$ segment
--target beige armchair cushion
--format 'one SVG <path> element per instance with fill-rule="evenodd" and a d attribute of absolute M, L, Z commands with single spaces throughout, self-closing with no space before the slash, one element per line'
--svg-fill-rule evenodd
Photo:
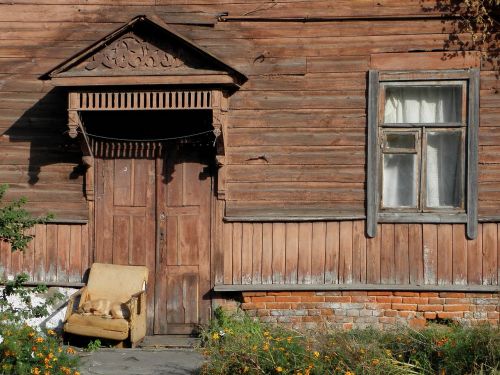
<path fill-rule="evenodd" d="M 128 266 L 109 264 L 94 263 L 91 268 L 88 280 L 87 289 L 91 300 L 102 299 L 107 299 L 113 302 L 118 302 L 125 303 L 136 293 L 143 291 L 148 278 L 148 271 L 147 267 L 139 266 Z"/>

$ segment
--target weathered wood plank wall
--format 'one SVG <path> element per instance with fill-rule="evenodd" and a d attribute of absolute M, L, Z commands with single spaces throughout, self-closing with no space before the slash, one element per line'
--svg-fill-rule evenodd
<path fill-rule="evenodd" d="M 269 1 L 198 0 L 189 4 L 182 0 L 91 0 L 82 5 L 80 0 L 60 2 L 55 0 L 0 0 L 0 181 L 12 185 L 8 197 L 28 196 L 32 211 L 38 213 L 53 211 L 58 219 L 87 219 L 88 211 L 82 187 L 83 178 L 78 166 L 81 154 L 78 146 L 66 137 L 66 94 L 37 78 L 42 74 L 137 15 L 152 13 L 173 24 L 179 31 L 248 75 L 250 80 L 231 97 L 227 143 L 227 198 L 226 215 L 245 216 L 269 213 L 283 216 L 324 214 L 363 217 L 365 208 L 366 112 L 366 74 L 376 54 L 459 50 L 459 44 L 449 43 L 454 23 L 432 18 L 437 12 L 423 10 L 435 6 L 435 1 L 416 2 L 407 0 Z M 366 240 L 362 221 L 309 223 L 228 223 L 214 232 L 221 234 L 221 245 L 214 250 L 215 281 L 226 283 L 332 283 L 355 282 L 378 283 L 451 283 L 494 284 L 498 282 L 498 224 L 481 224 L 478 240 L 467 241 L 461 225 L 381 225 L 376 239 Z M 500 86 L 495 65 L 485 55 L 481 62 L 480 159 L 479 218 L 498 218 L 500 214 Z M 78 246 L 88 252 L 86 240 L 70 245 L 74 228 L 85 231 L 86 226 L 54 225 L 38 228 L 32 247 L 42 250 L 26 260 L 26 268 L 46 262 L 42 270 L 33 274 L 36 280 L 80 281 L 76 270 L 84 270 L 85 262 L 78 263 Z M 382 19 L 321 22 L 217 22 L 217 15 L 226 12 L 231 16 L 278 17 L 330 16 L 387 17 Z M 2 251 L 1 267 L 21 270 L 29 253 L 11 256 Z M 417 16 L 425 18 L 411 20 L 389 20 L 394 16 Z M 49 255 L 60 246 L 63 256 Z M 435 68 L 454 66 L 447 60 Z M 465 41 L 471 39 L 467 33 L 458 37 Z M 217 222 L 222 220 L 218 211 Z"/>
<path fill-rule="evenodd" d="M 27 273 L 30 277 L 29 281 L 61 284 L 68 283 L 82 283 L 82 278 L 89 267 L 92 257 L 89 247 L 88 225 L 39 224 L 29 231 L 34 237 L 25 250 L 12 252 L 8 243 L 0 241 L 0 279 L 4 279 L 22 272 Z"/>
<path fill-rule="evenodd" d="M 495 223 L 479 224 L 479 234 L 477 240 L 466 240 L 464 224 L 380 224 L 377 238 L 366 238 L 364 221 L 358 221 L 286 223 L 226 223 L 223 228 L 224 236 L 224 267 L 221 275 L 215 275 L 220 284 L 353 284 L 420 285 L 497 285 L 500 254 L 500 226 Z"/>

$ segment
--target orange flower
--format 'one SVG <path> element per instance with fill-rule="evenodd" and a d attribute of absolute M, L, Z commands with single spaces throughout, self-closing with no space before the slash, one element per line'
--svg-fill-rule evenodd
<path fill-rule="evenodd" d="M 40 369 L 37 367 L 36 367 L 32 369 L 31 372 L 32 374 L 36 375 L 40 375 Z"/>
<path fill-rule="evenodd" d="M 38 343 L 40 343 L 44 342 L 44 338 L 40 337 L 37 337 L 35 341 Z"/>
<path fill-rule="evenodd" d="M 76 352 L 73 348 L 69 347 L 68 347 L 66 351 L 68 354 L 75 354 Z"/>

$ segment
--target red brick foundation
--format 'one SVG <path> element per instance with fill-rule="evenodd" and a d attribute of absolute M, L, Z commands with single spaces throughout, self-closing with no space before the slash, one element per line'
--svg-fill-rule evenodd
<path fill-rule="evenodd" d="M 372 291 L 368 292 L 360 291 L 327 292 L 298 291 L 296 292 L 243 292 L 241 308 L 250 315 L 258 318 L 264 322 L 279 323 L 298 328 L 312 328 L 320 324 L 326 323 L 332 327 L 349 329 L 355 327 L 362 328 L 366 327 L 383 328 L 399 324 L 408 325 L 414 327 L 423 327 L 427 321 L 435 321 L 450 319 L 464 324 L 481 323 L 487 323 L 499 325 L 499 293 L 409 292 Z"/>

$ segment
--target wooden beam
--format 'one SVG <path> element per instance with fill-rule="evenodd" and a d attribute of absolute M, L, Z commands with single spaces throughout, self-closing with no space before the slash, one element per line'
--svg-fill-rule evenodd
<path fill-rule="evenodd" d="M 191 85 L 198 84 L 229 85 L 234 85 L 233 79 L 229 75 L 223 74 L 215 74 L 211 75 L 197 75 L 175 76 L 163 76 L 159 75 L 149 76 L 108 76 L 104 77 L 88 76 L 55 77 L 50 80 L 56 86 L 64 86 L 68 87 L 75 86 L 102 86 L 147 85 L 163 85 L 167 84 L 172 85 L 187 84 Z"/>
<path fill-rule="evenodd" d="M 499 290 L 498 285 L 416 285 L 378 284 L 252 284 L 248 285 L 214 285 L 213 291 L 218 292 L 271 291 L 269 292 L 278 291 L 360 291 L 409 291 L 458 292 L 471 292 L 498 293 Z"/>

